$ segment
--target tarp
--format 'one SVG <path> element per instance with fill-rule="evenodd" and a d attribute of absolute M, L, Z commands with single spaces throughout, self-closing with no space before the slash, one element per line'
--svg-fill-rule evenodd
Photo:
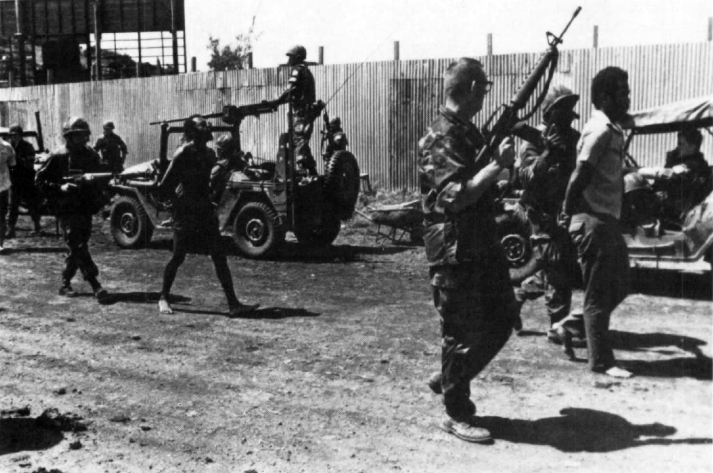
<path fill-rule="evenodd" d="M 630 113 L 630 119 L 623 124 L 624 129 L 632 129 L 638 134 L 644 134 L 661 133 L 678 131 L 684 128 L 691 127 L 699 128 L 713 126 L 713 95 L 711 95 L 653 107 Z"/>

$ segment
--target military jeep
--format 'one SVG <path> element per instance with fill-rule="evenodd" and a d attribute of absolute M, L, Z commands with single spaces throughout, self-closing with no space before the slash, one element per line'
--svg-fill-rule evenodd
<path fill-rule="evenodd" d="M 232 171 L 217 205 L 217 212 L 221 234 L 232 238 L 240 253 L 247 257 L 258 258 L 273 254 L 284 240 L 286 231 L 293 232 L 299 243 L 311 246 L 326 246 L 331 244 L 339 234 L 342 221 L 352 217 L 359 190 L 359 168 L 355 157 L 347 150 L 338 151 L 327 157 L 324 175 L 311 176 L 297 168 L 290 143 L 292 130 L 279 136 L 279 149 L 275 160 L 259 160 L 243 169 Z M 171 126 L 169 122 L 162 122 L 159 159 L 130 167 L 117 177 L 111 187 L 116 196 L 110 212 L 111 233 L 118 246 L 129 248 L 144 246 L 149 242 L 155 230 L 169 230 L 171 226 L 171 202 L 156 191 L 155 184 L 168 166 L 168 145 L 170 136 L 184 133 L 182 126 Z M 229 133 L 237 143 L 237 152 L 243 152 L 240 143 L 240 125 L 245 118 L 276 111 L 271 104 L 265 102 L 244 106 L 225 106 L 221 113 L 204 115 L 204 119 L 221 118 L 224 124 L 211 127 L 213 134 Z"/>

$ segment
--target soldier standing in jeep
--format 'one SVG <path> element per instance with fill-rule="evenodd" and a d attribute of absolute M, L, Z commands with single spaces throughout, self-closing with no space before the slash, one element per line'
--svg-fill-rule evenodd
<path fill-rule="evenodd" d="M 316 162 L 312 154 L 309 143 L 313 130 L 313 121 L 317 116 L 314 111 L 316 96 L 314 77 L 305 63 L 306 51 L 304 47 L 297 45 L 290 49 L 286 54 L 288 58 L 288 65 L 292 68 L 290 73 L 289 86 L 281 96 L 273 102 L 274 107 L 290 102 L 292 106 L 293 144 L 295 162 L 313 176 L 317 176 Z"/>
<path fill-rule="evenodd" d="M 561 321 L 569 314 L 572 297 L 572 278 L 577 268 L 576 257 L 566 230 L 558 226 L 557 221 L 568 183 L 576 163 L 576 148 L 580 135 L 570 124 L 578 115 L 573 111 L 580 97 L 564 86 L 555 86 L 548 93 L 543 103 L 543 122 L 537 128 L 542 133 L 543 143 L 524 142 L 520 150 L 520 165 L 518 171 L 518 178 L 524 190 L 515 212 L 516 216 L 531 226 L 533 247 L 542 275 L 527 279 L 515 291 L 516 298 L 522 305 L 527 300 L 534 300 L 544 293 L 550 325 L 546 338 L 554 343 L 563 343 L 557 333 L 556 324 Z M 533 282 L 542 278 L 544 287 Z M 579 330 L 577 334 L 583 337 L 583 330 Z"/>
<path fill-rule="evenodd" d="M 158 191 L 171 196 L 173 200 L 173 253 L 164 270 L 162 287 L 158 304 L 160 313 L 167 314 L 173 313 L 169 300 L 170 291 L 179 268 L 189 253 L 209 254 L 213 261 L 216 273 L 228 301 L 230 316 L 239 316 L 252 312 L 259 305 L 246 305 L 239 302 L 234 289 L 231 272 L 221 245 L 221 239 L 214 207 L 210 197 L 210 176 L 212 168 L 216 161 L 214 152 L 207 146 L 207 142 L 212 139 L 211 132 L 205 119 L 199 116 L 192 116 L 184 121 L 184 143 L 176 152 L 158 186 Z"/>

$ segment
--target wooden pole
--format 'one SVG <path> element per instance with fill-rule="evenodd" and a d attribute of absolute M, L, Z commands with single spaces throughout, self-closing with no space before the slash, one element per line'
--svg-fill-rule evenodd
<path fill-rule="evenodd" d="M 492 33 L 488 33 L 487 36 L 487 54 L 488 56 L 492 56 L 493 54 L 493 40 Z"/>
<path fill-rule="evenodd" d="M 174 74 L 179 74 L 178 57 L 178 43 L 177 30 L 178 14 L 177 9 L 176 0 L 171 0 L 171 17 L 172 39 L 173 58 L 174 70 Z"/>
<path fill-rule="evenodd" d="M 93 6 L 94 17 L 95 51 L 96 75 L 96 80 L 101 81 L 102 79 L 102 67 L 101 44 L 101 0 L 95 0 Z"/>
<path fill-rule="evenodd" d="M 196 72 L 197 70 L 197 61 L 196 57 L 192 57 L 191 60 L 191 72 Z"/>
<path fill-rule="evenodd" d="M 324 64 L 324 48 L 323 46 L 319 46 L 318 53 L 318 62 L 321 66 L 322 65 Z"/>
<path fill-rule="evenodd" d="M 399 61 L 400 59 L 400 46 L 399 41 L 394 41 L 394 61 Z"/>
<path fill-rule="evenodd" d="M 596 24 L 593 28 L 593 48 L 596 49 L 598 48 L 598 27 Z"/>
<path fill-rule="evenodd" d="M 709 42 L 713 41 L 713 17 L 709 17 L 708 20 L 708 40 Z"/>
<path fill-rule="evenodd" d="M 25 44 L 23 19 L 22 0 L 15 0 L 16 18 L 16 36 L 18 44 L 18 57 L 19 61 L 20 83 L 21 86 L 25 86 L 27 77 L 26 74 L 25 60 L 26 56 L 25 49 Z"/>

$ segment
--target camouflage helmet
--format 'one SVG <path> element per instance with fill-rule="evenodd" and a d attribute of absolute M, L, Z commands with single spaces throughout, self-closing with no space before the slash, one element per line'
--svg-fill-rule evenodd
<path fill-rule="evenodd" d="M 88 122 L 84 119 L 80 117 L 71 117 L 64 123 L 62 133 L 64 137 L 66 137 L 71 134 L 76 133 L 83 133 L 88 135 L 91 133 L 90 128 Z"/>
<path fill-rule="evenodd" d="M 298 59 L 304 60 L 307 56 L 306 50 L 303 46 L 299 45 L 296 45 L 287 51 L 286 55 L 288 56 L 292 56 Z"/>
<path fill-rule="evenodd" d="M 579 99 L 579 95 L 575 94 L 568 88 L 564 86 L 558 85 L 550 88 L 542 104 L 543 115 L 547 116 L 549 112 L 555 109 L 570 111 L 576 118 L 580 117 L 573 110 Z"/>
<path fill-rule="evenodd" d="M 215 145 L 216 149 L 221 150 L 228 151 L 236 149 L 236 140 L 232 136 L 228 135 L 222 135 L 216 140 Z"/>

